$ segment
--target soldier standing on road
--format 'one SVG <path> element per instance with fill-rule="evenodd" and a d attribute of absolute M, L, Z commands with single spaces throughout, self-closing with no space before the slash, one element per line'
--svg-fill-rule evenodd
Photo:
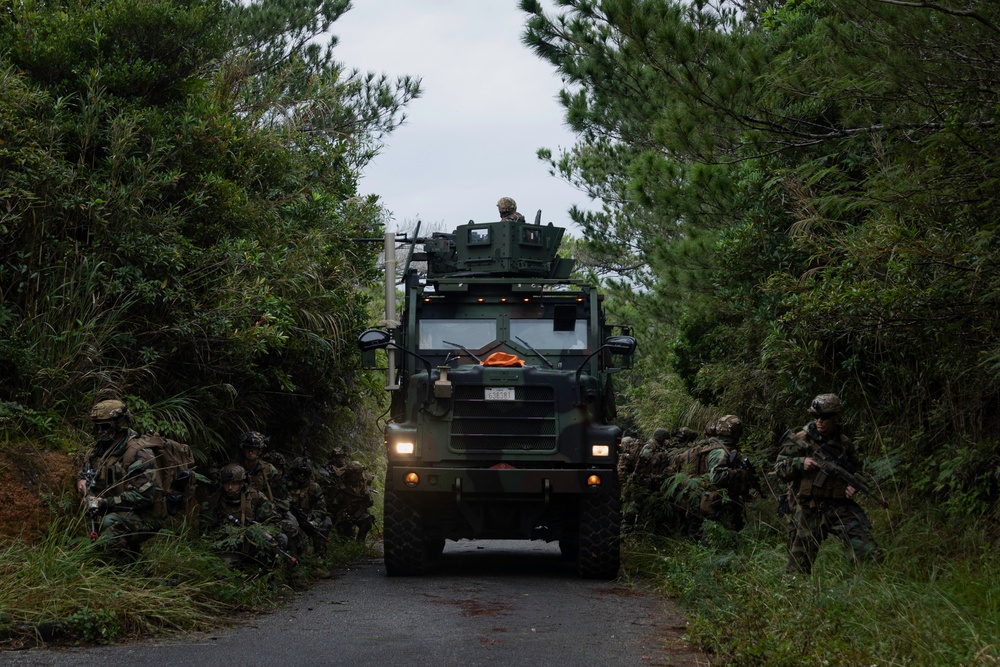
<path fill-rule="evenodd" d="M 511 220 L 519 222 L 525 222 L 525 218 L 521 213 L 517 212 L 517 206 L 515 200 L 509 197 L 501 197 L 497 203 L 501 221 Z"/>
<path fill-rule="evenodd" d="M 114 548 L 136 551 L 139 545 L 157 531 L 160 523 L 153 514 L 153 504 L 161 490 L 158 488 L 153 454 L 141 445 L 138 434 L 131 428 L 131 416 L 126 405 L 121 400 L 105 400 L 95 404 L 90 412 L 96 442 L 86 453 L 84 466 L 77 475 L 76 490 L 96 524 L 99 517 L 99 533 L 101 541 Z"/>
<path fill-rule="evenodd" d="M 842 478 L 821 469 L 821 461 L 831 461 L 852 475 L 861 468 L 853 443 L 843 432 L 839 422 L 843 407 L 838 395 L 830 393 L 816 396 L 807 410 L 815 419 L 798 431 L 784 433 L 775 466 L 777 478 L 789 483 L 789 503 L 792 516 L 787 573 L 810 573 L 821 543 L 832 534 L 841 539 L 850 558 L 855 563 L 878 560 L 881 554 L 871 534 L 871 524 L 863 509 L 852 499 L 857 489 Z"/>

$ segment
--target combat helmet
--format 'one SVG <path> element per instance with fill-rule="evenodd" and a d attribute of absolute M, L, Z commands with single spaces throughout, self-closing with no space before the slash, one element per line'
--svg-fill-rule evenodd
<path fill-rule="evenodd" d="M 509 197 L 502 197 L 497 201 L 497 206 L 500 214 L 502 215 L 515 212 L 517 207 L 515 200 Z"/>
<path fill-rule="evenodd" d="M 824 415 L 839 415 L 843 410 L 843 405 L 840 399 L 836 394 L 830 393 L 818 395 L 813 399 L 808 410 L 809 414 L 816 417 Z"/>
<path fill-rule="evenodd" d="M 304 457 L 297 457 L 292 462 L 289 468 L 289 474 L 294 479 L 307 479 L 313 475 L 312 467 L 308 459 Z"/>
<path fill-rule="evenodd" d="M 677 442 L 684 443 L 691 442 L 696 439 L 697 435 L 693 430 L 685 426 L 683 426 L 676 429 L 673 436 Z"/>
<path fill-rule="evenodd" d="M 287 467 L 287 463 L 285 457 L 279 452 L 275 451 L 269 453 L 266 458 L 273 465 L 282 473 Z"/>
<path fill-rule="evenodd" d="M 219 477 L 221 483 L 230 482 L 245 482 L 247 478 L 246 471 L 241 465 L 234 463 L 229 463 L 220 470 Z"/>
<path fill-rule="evenodd" d="M 97 402 L 90 411 L 90 418 L 94 426 L 94 433 L 99 442 L 108 442 L 114 439 L 116 434 L 129 428 L 131 424 L 131 415 L 125 403 L 116 399 L 110 399 Z"/>
<path fill-rule="evenodd" d="M 735 415 L 726 415 L 715 422 L 716 426 L 715 428 L 717 437 L 731 438 L 736 441 L 742 436 L 743 430 L 743 424 L 741 419 Z"/>
<path fill-rule="evenodd" d="M 666 428 L 658 428 L 654 430 L 652 435 L 652 439 L 658 443 L 662 444 L 668 439 L 669 433 Z"/>
<path fill-rule="evenodd" d="M 240 445 L 241 449 L 258 449 L 262 452 L 266 451 L 269 441 L 269 437 L 257 431 L 250 431 L 243 434 L 241 438 Z"/>
<path fill-rule="evenodd" d="M 329 452 L 328 459 L 329 463 L 335 467 L 343 467 L 346 462 L 346 452 L 342 447 L 336 446 Z"/>

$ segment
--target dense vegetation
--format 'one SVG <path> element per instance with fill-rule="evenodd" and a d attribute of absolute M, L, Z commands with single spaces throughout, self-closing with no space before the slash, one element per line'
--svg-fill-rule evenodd
<path fill-rule="evenodd" d="M 837 391 L 889 510 L 871 513 L 887 563 L 857 572 L 826 548 L 811 579 L 782 578 L 783 533 L 769 500 L 756 503 L 750 527 L 739 536 L 712 534 L 701 544 L 633 534 L 628 543 L 626 572 L 656 576 L 692 610 L 691 638 L 730 664 L 998 664 L 997 540 L 1000 521 L 999 244 L 994 200 L 1000 174 L 1000 5 L 987 1 L 795 0 L 783 1 L 557 0 L 555 14 L 525 0 L 526 43 L 563 77 L 566 118 L 580 140 L 562 154 L 540 151 L 553 170 L 601 203 L 600 211 L 571 211 L 587 237 L 573 249 L 610 288 L 609 308 L 640 337 L 640 353 L 622 404 L 632 431 L 684 424 L 697 428 L 722 412 L 738 413 L 748 425 L 751 454 L 766 467 L 778 434 L 805 421 L 804 404 L 814 393 Z M 268 431 L 278 444 L 317 453 L 365 434 L 377 452 L 372 400 L 351 343 L 368 314 L 377 248 L 352 242 L 382 231 L 378 201 L 358 196 L 356 179 L 419 90 L 417 82 L 351 72 L 333 58 L 335 40 L 316 41 L 348 7 L 348 0 L 15 0 L 0 8 L 0 447 L 81 442 L 86 410 L 95 399 L 121 395 L 136 409 L 140 424 L 191 442 L 204 459 L 248 428 Z M 195 628 L 220 610 L 266 604 L 275 592 L 226 570 L 196 543 L 161 534 L 129 567 L 107 568 L 69 518 L 31 547 L 16 541 L 0 551 L 0 625 L 5 631 L 56 618 L 74 636 L 104 640 L 151 628 Z M 54 515 L 70 517 L 76 509 L 52 498 Z"/>
<path fill-rule="evenodd" d="M 601 209 L 570 212 L 586 234 L 578 253 L 611 288 L 617 320 L 632 323 L 641 342 L 637 371 L 627 378 L 625 409 L 634 433 L 648 436 L 655 426 L 700 426 L 724 413 L 740 414 L 749 428 L 744 450 L 769 470 L 780 434 L 807 421 L 805 406 L 816 393 L 837 392 L 847 404 L 846 418 L 888 511 L 864 499 L 887 557 L 882 566 L 853 571 L 834 544 L 825 549 L 812 578 L 785 577 L 784 529 L 770 499 L 754 503 L 752 521 L 738 538 L 716 530 L 699 543 L 636 532 L 629 541 L 626 571 L 651 575 L 685 603 L 691 615 L 690 638 L 729 665 L 996 665 L 1000 659 L 1000 607 L 997 602 L 1000 489 L 998 238 L 995 201 L 1000 170 L 1000 4 L 985 1 L 793 0 L 778 3 L 734 0 L 556 0 L 553 12 L 534 0 L 520 1 L 528 19 L 524 42 L 553 66 L 566 84 L 560 96 L 578 143 L 559 154 L 539 151 L 553 171 L 595 198 Z"/>
<path fill-rule="evenodd" d="M 0 378 L 0 468 L 39 465 L 29 455 L 47 446 L 69 453 L 87 440 L 89 406 L 101 398 L 121 397 L 132 407 L 138 430 L 154 429 L 190 443 L 201 462 L 232 455 L 240 431 L 267 431 L 277 449 L 313 455 L 320 464 L 332 445 L 344 446 L 357 458 L 376 464 L 381 441 L 374 423 L 384 393 L 359 373 L 354 339 L 371 318 L 378 247 L 354 239 L 381 235 L 383 214 L 376 197 L 358 197 L 357 176 L 404 117 L 403 108 L 420 92 L 418 80 L 365 74 L 335 62 L 331 26 L 349 7 L 347 0 L 83 0 L 18 0 L 0 3 Z M 134 561 L 116 562 L 89 542 L 67 480 L 66 488 L 43 488 L 53 521 L 43 535 L 34 530 L 0 549 L 0 638 L 6 646 L 30 637 L 107 640 L 148 631 L 217 624 L 221 612 L 270 604 L 283 592 L 364 551 L 357 543 L 334 544 L 326 557 L 262 577 L 227 569 L 205 544 L 166 532 L 149 541 Z"/>
<path fill-rule="evenodd" d="M 538 2 L 522 1 L 529 18 L 525 41 L 563 77 L 566 118 L 580 140 L 558 156 L 543 150 L 553 170 L 599 200 L 601 210 L 571 212 L 587 234 L 591 264 L 612 274 L 620 316 L 637 327 L 645 356 L 641 373 L 632 378 L 631 410 L 643 431 L 696 418 L 708 408 L 741 414 L 764 452 L 786 428 L 802 423 L 808 398 L 826 390 L 841 394 L 863 448 L 900 482 L 955 506 L 956 511 L 997 513 L 1000 376 L 1000 270 L 995 197 L 1000 176 L 1000 7 L 990 2 L 904 3 L 887 0 L 797 0 L 781 3 L 638 0 L 559 0 L 556 15 L 545 14 Z"/>
<path fill-rule="evenodd" d="M 0 419 L 11 435 L 51 436 L 81 425 L 94 399 L 124 397 L 147 426 L 193 443 L 202 455 L 233 442 L 236 433 L 252 427 L 270 433 L 278 443 L 296 442 L 296 450 L 323 451 L 341 435 L 361 430 L 351 408 L 364 408 L 364 387 L 358 386 L 353 340 L 366 319 L 366 288 L 376 277 L 377 249 L 353 241 L 381 231 L 381 212 L 376 199 L 357 197 L 357 174 L 380 149 L 380 139 L 403 121 L 403 106 L 420 91 L 418 82 L 350 71 L 333 59 L 334 39 L 318 40 L 348 7 L 347 0 L 291 0 L 247 3 L 224 0 L 122 0 L 66 3 L 59 0 L 19 0 L 0 9 L 0 371 Z"/>

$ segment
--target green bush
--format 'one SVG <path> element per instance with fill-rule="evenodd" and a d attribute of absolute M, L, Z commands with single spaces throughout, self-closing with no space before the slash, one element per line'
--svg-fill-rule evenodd
<path fill-rule="evenodd" d="M 630 576 L 648 576 L 664 590 L 676 596 L 690 615 L 688 639 L 717 656 L 713 664 L 743 666 L 870 665 L 891 666 L 1000 665 L 1000 602 L 994 594 L 1000 584 L 1000 560 L 983 525 L 974 522 L 956 523 L 939 512 L 913 508 L 906 521 L 891 525 L 887 513 L 874 514 L 875 532 L 887 554 L 884 563 L 853 568 L 835 539 L 826 541 L 811 576 L 791 576 L 784 573 L 787 556 L 782 533 L 756 516 L 738 536 L 716 528 L 699 542 L 634 535 L 626 542 L 624 565 Z"/>

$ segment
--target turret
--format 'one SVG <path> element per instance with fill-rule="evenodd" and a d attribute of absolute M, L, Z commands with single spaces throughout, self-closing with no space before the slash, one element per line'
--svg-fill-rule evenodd
<path fill-rule="evenodd" d="M 568 279 L 576 261 L 558 257 L 557 251 L 565 230 L 551 224 L 543 225 L 511 220 L 485 223 L 474 223 L 458 226 L 453 234 L 438 233 L 424 243 L 424 252 L 413 254 L 413 260 L 428 261 L 428 279 L 486 276 Z"/>

